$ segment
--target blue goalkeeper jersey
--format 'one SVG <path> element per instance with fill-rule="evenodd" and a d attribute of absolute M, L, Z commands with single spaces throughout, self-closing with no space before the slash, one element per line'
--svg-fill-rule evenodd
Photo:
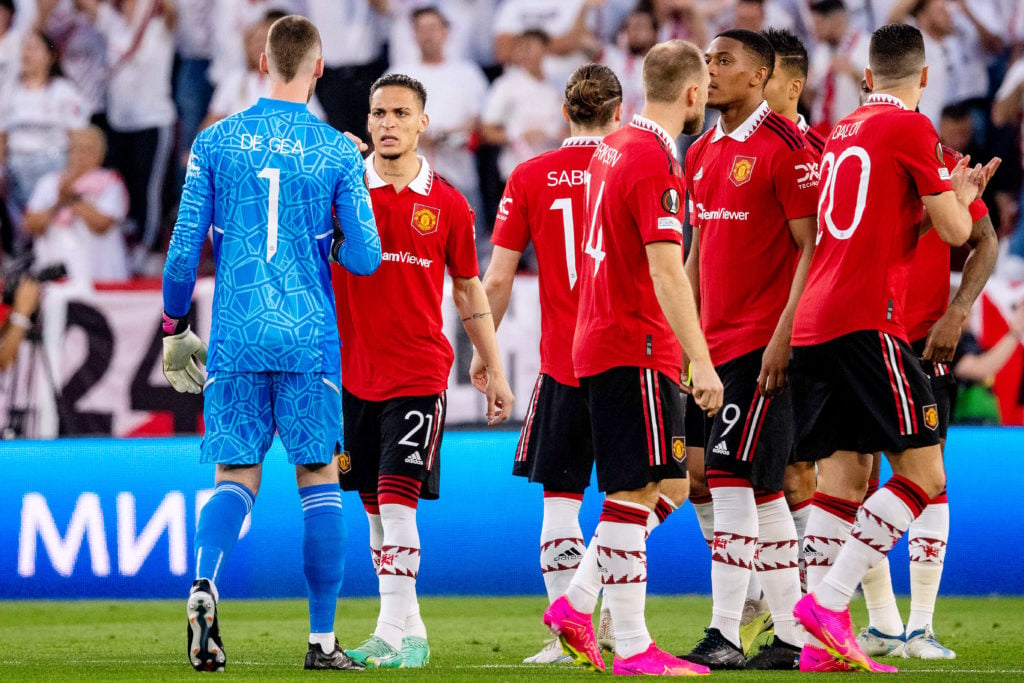
<path fill-rule="evenodd" d="M 178 217 L 170 244 L 163 280 L 164 309 L 169 316 L 180 318 L 188 312 L 203 244 L 212 226 L 216 273 L 207 369 L 242 372 L 338 372 L 341 363 L 329 261 L 335 229 L 332 207 L 345 238 L 337 257 L 341 265 L 356 275 L 372 274 L 381 262 L 380 243 L 364 178 L 364 162 L 354 142 L 310 114 L 304 104 L 261 98 L 256 105 L 201 132 L 192 146 Z"/>

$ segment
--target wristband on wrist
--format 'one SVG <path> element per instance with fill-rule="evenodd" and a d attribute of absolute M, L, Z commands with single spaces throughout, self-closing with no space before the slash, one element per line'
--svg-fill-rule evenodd
<path fill-rule="evenodd" d="M 8 317 L 10 324 L 27 331 L 32 325 L 31 319 L 27 316 L 19 312 L 11 312 Z"/>
<path fill-rule="evenodd" d="M 162 328 L 165 335 L 176 335 L 185 331 L 189 326 L 187 318 L 187 314 L 181 318 L 173 318 L 163 311 L 162 318 Z"/>

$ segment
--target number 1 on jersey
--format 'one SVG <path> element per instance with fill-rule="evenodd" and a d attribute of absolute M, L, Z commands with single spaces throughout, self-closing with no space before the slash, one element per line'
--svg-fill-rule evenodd
<path fill-rule="evenodd" d="M 269 180 L 268 214 L 267 227 L 267 251 L 266 259 L 268 263 L 277 251 L 280 178 L 280 169 L 270 167 L 266 167 L 258 173 L 259 178 Z"/>
<path fill-rule="evenodd" d="M 575 237 L 572 202 L 570 198 L 560 198 L 555 200 L 549 208 L 552 210 L 560 210 L 562 214 L 566 260 L 570 289 L 573 289 L 577 280 L 577 275 L 575 253 Z"/>

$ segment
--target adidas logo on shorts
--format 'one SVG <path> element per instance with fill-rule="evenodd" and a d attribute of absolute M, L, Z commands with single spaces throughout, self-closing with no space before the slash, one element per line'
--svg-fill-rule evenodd
<path fill-rule="evenodd" d="M 424 464 L 422 458 L 417 450 L 410 455 L 405 458 L 405 463 L 409 464 L 418 465 L 422 466 Z"/>
<path fill-rule="evenodd" d="M 731 455 L 726 443 L 723 439 L 713 448 L 713 453 L 727 456 Z"/>

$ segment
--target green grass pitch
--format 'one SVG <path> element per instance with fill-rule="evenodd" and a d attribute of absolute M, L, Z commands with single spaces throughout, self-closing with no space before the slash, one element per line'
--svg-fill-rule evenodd
<path fill-rule="evenodd" d="M 426 669 L 358 672 L 303 672 L 302 667 L 308 625 L 304 600 L 244 601 L 225 599 L 220 607 L 220 623 L 229 662 L 223 679 L 295 681 L 337 676 L 408 681 L 473 681 L 594 680 L 597 675 L 571 666 L 541 667 L 520 664 L 523 658 L 537 652 L 547 634 L 539 620 L 545 604 L 542 597 L 490 598 L 421 598 L 421 609 L 430 634 L 432 660 Z M 193 672 L 185 657 L 184 601 L 0 602 L 0 680 L 85 681 L 178 680 L 215 676 Z M 887 660 L 901 667 L 900 681 L 1024 680 L 1024 598 L 941 598 L 936 623 L 942 642 L 958 652 L 955 661 Z M 710 615 L 710 598 L 706 596 L 649 597 L 647 615 L 649 628 L 661 646 L 674 653 L 685 652 L 698 640 Z M 336 625 L 343 646 L 355 647 L 374 629 L 377 600 L 341 600 Z M 716 672 L 712 678 L 742 681 L 785 681 L 806 679 L 807 674 L 780 672 Z M 863 600 L 854 602 L 854 622 L 865 623 Z M 818 674 L 810 680 L 832 680 L 852 674 Z M 903 598 L 900 609 L 905 616 L 908 608 Z"/>

